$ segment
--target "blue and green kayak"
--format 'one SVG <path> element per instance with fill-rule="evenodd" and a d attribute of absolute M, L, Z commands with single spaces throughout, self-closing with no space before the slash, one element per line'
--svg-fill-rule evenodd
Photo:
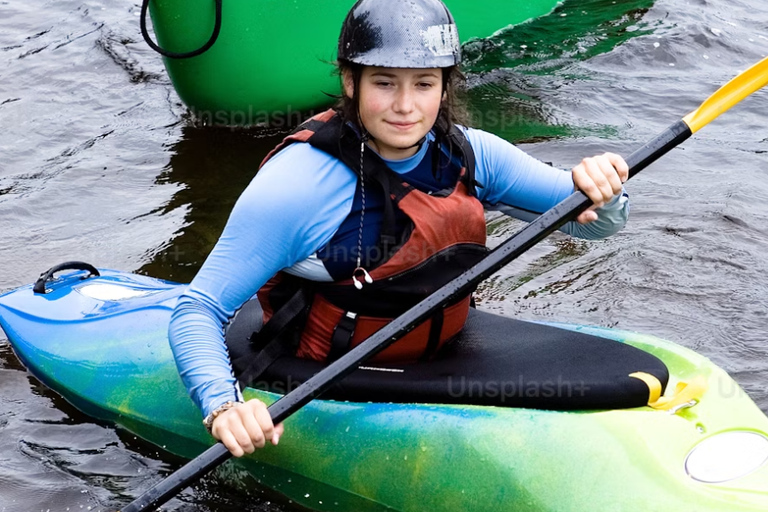
<path fill-rule="evenodd" d="M 286 432 L 278 447 L 270 446 L 236 462 L 261 483 L 312 510 L 357 512 L 379 510 L 417 511 L 698 512 L 755 512 L 768 510 L 768 419 L 727 374 L 701 355 L 656 337 L 596 327 L 522 322 L 474 310 L 462 335 L 433 361 L 407 366 L 364 365 L 320 399 L 312 401 L 286 421 Z M 200 415 L 180 381 L 166 336 L 170 315 L 185 285 L 123 272 L 66 270 L 46 281 L 14 290 L 0 297 L 0 322 L 18 356 L 32 374 L 90 416 L 112 422 L 175 454 L 192 458 L 214 442 L 202 426 Z M 272 403 L 289 387 L 311 375 L 318 364 L 287 357 L 277 361 L 244 395 Z M 239 314 L 227 337 L 250 330 Z"/>
<path fill-rule="evenodd" d="M 179 96 L 201 122 L 220 125 L 252 125 L 269 123 L 283 126 L 298 124 L 300 113 L 326 105 L 332 100 L 328 94 L 339 94 L 339 79 L 334 73 L 336 47 L 342 23 L 354 0 L 222 0 L 218 16 L 215 0 L 146 0 L 159 47 L 170 52 L 191 52 L 213 43 L 208 50 L 195 57 L 182 59 L 163 57 L 166 69 Z M 550 13 L 561 0 L 445 0 L 456 20 L 462 41 L 490 36 L 501 29 Z M 220 27 L 218 35 L 212 39 L 218 20 Z"/>

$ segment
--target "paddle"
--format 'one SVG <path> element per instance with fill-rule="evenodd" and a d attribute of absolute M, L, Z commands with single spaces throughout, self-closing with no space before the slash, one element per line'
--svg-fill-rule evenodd
<path fill-rule="evenodd" d="M 268 409 L 275 424 L 283 421 L 345 376 L 355 370 L 360 363 L 383 350 L 455 298 L 467 294 L 482 281 L 512 261 L 552 232 L 591 206 L 591 202 L 582 192 L 578 191 L 539 217 L 490 253 L 480 262 L 387 325 L 349 352 L 291 392 L 271 405 Z M 702 104 L 698 109 L 672 125 L 658 136 L 636 151 L 627 159 L 632 177 L 730 108 L 768 83 L 768 57 L 730 81 Z M 178 492 L 231 457 L 223 444 L 217 443 L 124 508 L 122 512 L 135 512 L 153 509 L 165 503 Z"/>

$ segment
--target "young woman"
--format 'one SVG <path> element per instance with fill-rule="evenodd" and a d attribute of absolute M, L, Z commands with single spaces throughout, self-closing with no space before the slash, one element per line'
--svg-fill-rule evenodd
<path fill-rule="evenodd" d="M 221 238 L 173 312 L 169 335 L 180 374 L 213 436 L 239 457 L 271 442 L 277 445 L 283 425 L 274 426 L 264 404 L 255 399 L 244 403 L 236 383 L 224 338 L 225 327 L 244 303 L 256 295 L 267 318 L 299 318 L 298 326 L 280 340 L 300 357 L 332 361 L 480 259 L 486 253 L 483 205 L 510 204 L 521 218 L 531 219 L 580 188 L 596 205 L 562 230 L 582 238 L 601 238 L 617 232 L 626 222 L 629 206 L 621 185 L 629 173 L 623 158 L 609 153 L 585 159 L 569 173 L 543 164 L 496 136 L 457 125 L 453 111 L 460 56 L 458 33 L 451 14 L 440 0 L 359 0 L 349 13 L 342 28 L 338 52 L 344 95 L 340 106 L 308 121 L 272 153 L 236 205 Z M 431 357 L 462 328 L 470 307 L 470 297 L 462 297 L 376 357 L 381 361 L 417 362 Z"/>

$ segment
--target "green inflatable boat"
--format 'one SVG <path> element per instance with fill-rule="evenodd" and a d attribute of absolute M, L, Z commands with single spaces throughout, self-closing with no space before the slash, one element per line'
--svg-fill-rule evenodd
<path fill-rule="evenodd" d="M 698 354 L 655 337 L 602 328 L 524 322 L 474 310 L 462 335 L 433 361 L 409 366 L 362 366 L 330 391 L 289 418 L 281 443 L 235 462 L 264 485 L 311 510 L 331 511 L 488 512 L 763 512 L 768 509 L 768 419 L 726 373 Z M 0 322 L 21 362 L 37 377 L 88 415 L 115 423 L 173 453 L 192 458 L 213 443 L 179 378 L 166 336 L 170 314 L 185 285 L 78 264 L 65 265 L 37 282 L 0 296 Z M 243 393 L 270 403 L 318 370 L 318 363 L 283 357 Z M 257 303 L 247 303 L 227 332 L 231 352 L 248 350 L 247 334 L 261 321 Z"/>
<path fill-rule="evenodd" d="M 146 30 L 146 16 L 149 11 L 159 47 L 167 54 L 181 54 L 164 58 L 165 66 L 178 94 L 200 122 L 219 125 L 255 125 L 268 123 L 280 126 L 297 125 L 301 119 L 301 113 L 329 104 L 329 94 L 339 94 L 339 78 L 333 74 L 336 46 L 342 22 L 355 0 L 143 0 L 142 25 Z M 489 36 L 501 29 L 547 14 L 555 8 L 560 0 L 445 0 L 456 19 L 462 41 Z M 155 47 L 148 33 L 144 30 L 145 38 Z M 197 55 L 186 58 L 178 58 L 190 53 Z"/>

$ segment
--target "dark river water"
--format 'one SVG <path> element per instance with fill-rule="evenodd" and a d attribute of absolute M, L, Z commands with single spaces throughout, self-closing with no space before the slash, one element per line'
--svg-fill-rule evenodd
<path fill-rule="evenodd" d="M 161 60 L 140 40 L 137 5 L 130 2 L 15 0 L 0 4 L 0 292 L 28 283 L 53 264 L 70 259 L 181 281 L 190 280 L 215 242 L 237 196 L 254 175 L 259 161 L 280 137 L 274 132 L 202 128 L 192 123 L 167 78 Z M 768 90 L 751 97 L 627 184 L 633 201 L 630 223 L 620 234 L 601 242 L 574 241 L 556 234 L 480 287 L 479 307 L 523 318 L 610 326 L 658 335 L 699 351 L 730 372 L 765 412 L 768 405 Z M 608 150 L 626 154 L 693 109 L 720 85 L 768 54 L 768 4 L 762 0 L 568 0 L 552 15 L 466 46 L 470 110 L 477 126 L 504 136 L 543 160 L 568 168 L 585 156 Z M 181 462 L 119 429 L 84 416 L 25 372 L 0 334 L 0 512 L 107 511 L 126 503 Z M 248 492 L 232 489 L 214 474 L 166 506 L 165 511 L 292 510 L 290 503 L 276 504 L 255 488 Z M 519 224 L 490 213 L 489 222 L 495 242 L 519 228 Z"/>

